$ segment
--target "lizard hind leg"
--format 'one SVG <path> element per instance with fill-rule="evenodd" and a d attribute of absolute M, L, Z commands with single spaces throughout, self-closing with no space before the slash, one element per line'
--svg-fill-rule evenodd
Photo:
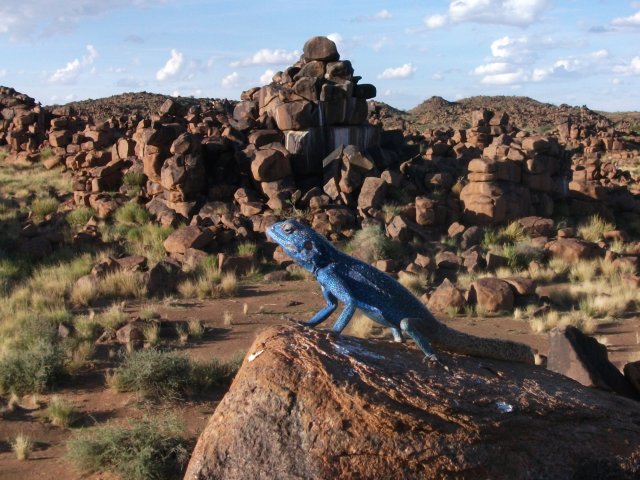
<path fill-rule="evenodd" d="M 418 324 L 419 326 L 420 319 L 414 318 L 403 318 L 400 323 L 400 330 L 410 336 L 424 353 L 429 361 L 437 361 L 437 357 L 434 352 L 429 341 L 419 329 Z"/>

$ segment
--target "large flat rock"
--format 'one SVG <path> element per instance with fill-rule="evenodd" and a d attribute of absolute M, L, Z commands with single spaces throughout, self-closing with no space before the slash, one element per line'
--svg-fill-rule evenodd
<path fill-rule="evenodd" d="M 255 340 L 231 388 L 214 413 L 195 447 L 185 479 L 349 479 L 364 478 L 565 479 L 636 478 L 640 471 L 640 403 L 583 386 L 560 375 L 537 367 L 468 357 L 439 354 L 450 370 L 421 363 L 422 355 L 416 348 L 382 341 L 365 341 L 347 337 L 331 338 L 326 333 L 295 326 L 270 327 Z"/>

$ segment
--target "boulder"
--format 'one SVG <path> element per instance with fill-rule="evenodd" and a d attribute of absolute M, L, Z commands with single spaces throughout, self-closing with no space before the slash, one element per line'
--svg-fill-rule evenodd
<path fill-rule="evenodd" d="M 546 244 L 545 249 L 549 251 L 555 257 L 561 258 L 568 263 L 574 263 L 580 260 L 587 260 L 603 256 L 604 252 L 597 244 L 574 238 L 559 238 Z"/>
<path fill-rule="evenodd" d="M 438 312 L 445 312 L 449 309 L 452 308 L 458 311 L 466 304 L 465 300 L 461 292 L 451 283 L 449 279 L 445 279 L 433 293 L 429 299 L 428 306 L 430 309 Z"/>
<path fill-rule="evenodd" d="M 632 398 L 640 398 L 623 374 L 609 361 L 606 346 L 601 344 L 594 338 L 586 335 L 573 326 L 557 327 L 550 332 L 547 368 L 552 371 L 562 374 L 586 386 L 599 388 L 617 393 Z"/>
<path fill-rule="evenodd" d="M 207 246 L 212 241 L 212 235 L 210 229 L 202 229 L 196 225 L 192 225 L 177 229 L 168 236 L 163 245 L 166 251 L 171 254 L 172 253 L 184 254 L 186 250 L 190 248 L 201 249 Z"/>
<path fill-rule="evenodd" d="M 492 277 L 488 277 L 474 281 L 470 288 L 469 294 L 471 303 L 475 303 L 485 311 L 489 313 L 495 313 L 505 311 L 509 312 L 513 310 L 514 302 L 514 293 L 509 283 L 500 279 Z"/>
<path fill-rule="evenodd" d="M 532 479 L 537 478 L 579 479 L 632 478 L 640 472 L 640 443 L 638 439 L 640 403 L 581 386 L 562 376 L 534 366 L 442 354 L 441 358 L 450 370 L 425 365 L 418 349 L 385 341 L 361 340 L 344 336 L 333 339 L 324 332 L 293 326 L 278 326 L 263 331 L 255 341 L 231 387 L 217 407 L 197 442 L 184 478 L 189 480 L 267 478 L 287 479 L 398 478 Z"/>
<path fill-rule="evenodd" d="M 303 51 L 303 56 L 305 61 L 309 62 L 317 60 L 325 62 L 331 62 L 338 61 L 340 57 L 335 43 L 327 37 L 321 36 L 316 36 L 311 38 L 304 44 Z"/>

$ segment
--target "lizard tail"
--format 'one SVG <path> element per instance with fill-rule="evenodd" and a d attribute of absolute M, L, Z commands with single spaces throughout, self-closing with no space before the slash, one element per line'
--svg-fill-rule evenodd
<path fill-rule="evenodd" d="M 507 340 L 484 338 L 463 333 L 449 328 L 445 325 L 439 324 L 435 331 L 429 332 L 429 339 L 436 345 L 444 350 L 467 355 L 531 364 L 535 364 L 534 352 L 530 347 L 524 344 Z"/>

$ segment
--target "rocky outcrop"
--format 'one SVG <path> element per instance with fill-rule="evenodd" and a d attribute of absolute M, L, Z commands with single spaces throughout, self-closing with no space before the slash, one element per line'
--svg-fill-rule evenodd
<path fill-rule="evenodd" d="M 195 447 L 185 479 L 305 478 L 310 479 L 356 478 L 461 478 L 470 479 L 579 478 L 583 479 L 632 478 L 640 472 L 640 403 L 584 387 L 557 374 L 536 367 L 448 355 L 442 357 L 450 371 L 422 364 L 419 351 L 399 344 L 328 337 L 326 333 L 294 327 L 275 327 L 264 332 L 255 340 L 231 388 L 217 408 Z"/>

